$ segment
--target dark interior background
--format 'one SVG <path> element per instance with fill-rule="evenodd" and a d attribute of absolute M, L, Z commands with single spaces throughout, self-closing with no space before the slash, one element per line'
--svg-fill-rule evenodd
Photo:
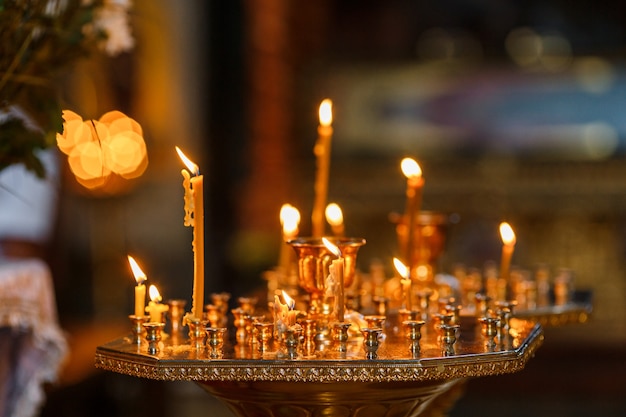
<path fill-rule="evenodd" d="M 518 238 L 513 264 L 530 271 L 543 262 L 553 271 L 565 267 L 574 270 L 576 288 L 594 291 L 594 316 L 588 324 L 546 329 L 546 342 L 522 373 L 471 380 L 450 416 L 568 416 L 623 415 L 626 411 L 626 307 L 626 154 L 626 81 L 623 62 L 626 43 L 626 6 L 604 1 L 525 1 L 499 0 L 387 1 L 359 0 L 300 2 L 284 0 L 249 1 L 167 2 L 161 0 L 135 6 L 137 49 L 102 68 L 109 103 L 123 109 L 144 126 L 151 165 L 143 178 L 116 195 L 94 195 L 81 190 L 68 174 L 65 181 L 52 257 L 61 322 L 71 335 L 73 355 L 61 384 L 51 387 L 43 415 L 161 416 L 224 412 L 222 407 L 192 384 L 145 381 L 95 371 L 92 363 L 94 348 L 125 331 L 133 285 L 125 261 L 126 252 L 136 253 L 166 298 L 191 297 L 191 235 L 182 225 L 182 187 L 173 145 L 182 144 L 196 157 L 207 179 L 207 293 L 229 291 L 235 298 L 261 288 L 261 273 L 276 264 L 280 244 L 279 208 L 288 201 L 302 212 L 301 235 L 309 234 L 315 164 L 312 151 L 316 136 L 318 106 L 323 97 L 334 99 L 334 129 L 329 199 L 342 205 L 348 234 L 368 239 L 358 258 L 364 271 L 378 258 L 390 266 L 397 242 L 388 214 L 403 210 L 405 181 L 398 164 L 405 155 L 418 159 L 425 177 L 423 208 L 451 214 L 446 248 L 438 269 L 449 274 L 457 263 L 479 268 L 500 257 L 499 222 L 505 220 L 514 226 Z"/>

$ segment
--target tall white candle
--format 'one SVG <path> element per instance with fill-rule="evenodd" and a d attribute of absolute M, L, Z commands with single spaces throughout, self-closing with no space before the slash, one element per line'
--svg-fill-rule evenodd
<path fill-rule="evenodd" d="M 324 213 L 328 190 L 328 186 L 330 165 L 331 143 L 333 130 L 332 125 L 332 101 L 328 99 L 324 99 L 320 105 L 319 110 L 319 117 L 320 123 L 318 127 L 318 138 L 314 148 L 314 153 L 317 159 L 317 165 L 316 178 L 314 186 L 315 195 L 312 216 L 312 236 L 321 238 L 324 234 Z"/>
<path fill-rule="evenodd" d="M 424 183 L 421 169 L 418 163 L 411 158 L 404 158 L 401 162 L 401 168 L 407 179 L 406 202 L 406 208 L 404 218 L 406 228 L 405 253 L 405 261 L 409 269 L 409 277 L 411 277 L 416 266 L 414 257 L 415 243 L 415 234 L 416 220 L 420 210 L 422 195 L 422 190 Z"/>
<path fill-rule="evenodd" d="M 507 222 L 502 222 L 499 227 L 501 238 L 503 243 L 500 270 L 500 278 L 504 279 L 509 285 L 510 275 L 510 265 L 516 241 L 516 237 L 514 232 L 511 226 Z"/>
<path fill-rule="evenodd" d="M 176 146 L 176 150 L 179 156 L 193 176 L 185 168 L 181 172 L 183 179 L 183 187 L 185 191 L 185 226 L 193 226 L 193 232 L 194 274 L 192 302 L 192 317 L 202 320 L 204 304 L 204 215 L 203 188 L 203 176 L 200 174 L 198 166 L 186 157 L 180 149 Z"/>

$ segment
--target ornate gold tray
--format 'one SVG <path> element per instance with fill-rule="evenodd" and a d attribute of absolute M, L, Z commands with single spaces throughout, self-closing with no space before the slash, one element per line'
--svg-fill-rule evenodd
<path fill-rule="evenodd" d="M 147 343 L 135 344 L 130 336 L 118 339 L 97 348 L 95 362 L 97 368 L 137 377 L 174 381 L 181 380 L 194 381 L 227 404 L 237 416 L 414 416 L 427 414 L 441 399 L 443 394 L 448 394 L 466 378 L 512 373 L 522 369 L 543 341 L 542 327 L 534 322 L 512 318 L 510 334 L 494 344 L 487 341 L 476 318 L 464 317 L 452 354 L 443 350 L 439 333 L 431 323 L 423 328 L 419 354 L 411 353 L 406 339 L 397 328 L 387 327 L 375 359 L 366 359 L 362 338 L 355 338 L 348 342 L 346 352 L 339 352 L 330 347 L 311 356 L 300 355 L 294 359 L 282 358 L 279 347 L 272 351 L 262 353 L 252 344 L 226 344 L 222 358 L 212 359 L 205 348 L 192 346 L 186 338 L 175 336 L 164 337 L 156 354 L 147 354 Z"/>

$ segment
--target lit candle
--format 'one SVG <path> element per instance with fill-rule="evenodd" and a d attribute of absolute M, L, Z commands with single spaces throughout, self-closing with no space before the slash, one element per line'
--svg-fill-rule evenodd
<path fill-rule="evenodd" d="M 295 302 L 283 289 L 282 294 L 285 303 L 282 303 L 278 295 L 274 295 L 274 326 L 279 337 L 290 327 L 296 324 L 296 319 Z"/>
<path fill-rule="evenodd" d="M 282 291 L 282 295 L 287 307 L 285 321 L 286 326 L 288 328 L 296 324 L 296 319 L 295 300 L 290 297 L 283 289 Z"/>
<path fill-rule="evenodd" d="M 144 282 L 148 279 L 132 256 L 127 255 L 130 266 L 137 284 L 135 287 L 135 300 L 134 315 L 138 317 L 145 316 L 144 311 L 146 300 L 146 288 Z"/>
<path fill-rule="evenodd" d="M 333 130 L 332 125 L 332 101 L 328 99 L 324 99 L 320 105 L 319 110 L 319 115 L 318 138 L 314 148 L 314 153 L 317 158 L 317 165 L 316 178 L 314 187 L 315 195 L 312 217 L 312 235 L 315 237 L 320 237 L 324 235 L 324 212 L 327 198 L 329 175 L 331 146 L 331 142 Z"/>
<path fill-rule="evenodd" d="M 424 183 L 421 169 L 418 163 L 411 158 L 404 158 L 401 162 L 401 167 L 403 174 L 407 177 L 406 204 L 404 219 L 406 229 L 405 252 L 405 260 L 408 264 L 409 272 L 409 278 L 415 269 L 413 253 L 415 242 L 415 228 L 416 220 L 420 210 L 422 195 L 422 190 Z"/>
<path fill-rule="evenodd" d="M 500 278 L 505 279 L 508 285 L 509 279 L 509 272 L 512 255 L 513 254 L 516 241 L 516 237 L 514 232 L 511 226 L 507 222 L 502 222 L 499 227 L 501 237 L 503 244 L 502 251 L 502 255 L 500 269 Z"/>
<path fill-rule="evenodd" d="M 330 203 L 326 208 L 325 212 L 326 220 L 331 226 L 334 235 L 338 237 L 343 237 L 344 233 L 344 229 L 343 214 L 340 206 L 335 203 Z"/>
<path fill-rule="evenodd" d="M 202 319 L 203 315 L 204 297 L 204 219 L 203 184 L 203 176 L 200 174 L 198 166 L 186 157 L 180 149 L 176 146 L 176 150 L 180 158 L 189 170 L 182 169 L 181 171 L 183 178 L 183 187 L 185 191 L 185 214 L 184 225 L 193 227 L 194 272 L 192 303 L 192 309 L 191 313 L 194 318 Z M 189 171 L 193 172 L 193 176 L 190 175 Z"/>
<path fill-rule="evenodd" d="M 395 258 L 393 259 L 394 267 L 401 277 L 401 281 L 404 301 L 404 306 L 406 310 L 412 310 L 411 289 L 411 284 L 412 284 L 408 268 L 398 259 Z"/>
<path fill-rule="evenodd" d="M 150 322 L 163 322 L 163 314 L 170 309 L 166 304 L 161 304 L 162 298 L 156 286 L 152 284 L 149 288 L 149 293 L 151 300 L 145 310 L 147 312 L 150 314 Z"/>
<path fill-rule="evenodd" d="M 290 266 L 296 255 L 294 251 L 286 242 L 297 237 L 299 230 L 300 214 L 298 210 L 289 204 L 284 204 L 281 208 L 279 217 L 282 227 L 282 234 L 283 240 L 280 251 L 279 266 L 283 273 L 288 274 Z"/>
<path fill-rule="evenodd" d="M 335 295 L 337 299 L 337 318 L 338 322 L 344 322 L 344 260 L 341 252 L 339 248 L 327 239 L 323 237 L 322 240 L 326 248 L 338 258 L 333 260 L 329 268 L 329 271 L 333 278 L 337 286 L 337 294 Z"/>

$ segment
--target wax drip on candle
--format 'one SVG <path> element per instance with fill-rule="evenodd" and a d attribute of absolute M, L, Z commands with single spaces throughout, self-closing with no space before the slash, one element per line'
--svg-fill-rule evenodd
<path fill-rule="evenodd" d="M 322 241 L 324 245 L 331 253 L 337 257 L 337 259 L 332 261 L 329 269 L 332 276 L 332 279 L 337 287 L 336 301 L 337 309 L 337 318 L 338 322 L 344 322 L 344 311 L 345 307 L 344 292 L 344 261 L 341 250 L 334 244 L 330 242 L 327 238 L 323 237 Z"/>
<path fill-rule="evenodd" d="M 194 257 L 194 275 L 191 316 L 197 319 L 202 319 L 204 306 L 204 214 L 203 191 L 203 177 L 200 173 L 198 166 L 185 156 L 185 154 L 176 146 L 176 150 L 180 158 L 186 166 L 194 175 L 192 178 L 190 174 L 186 169 L 180 170 L 183 177 L 183 187 L 185 191 L 184 206 L 185 212 L 184 225 L 193 227 L 193 240 L 192 244 Z"/>
<path fill-rule="evenodd" d="M 147 279 L 146 275 L 141 269 L 133 257 L 129 255 L 127 255 L 128 260 L 135 279 L 137 283 L 135 290 L 135 302 L 134 315 L 138 317 L 144 316 L 144 311 L 146 299 L 146 289 L 144 283 Z"/>
<path fill-rule="evenodd" d="M 282 291 L 283 300 L 286 302 L 282 303 L 278 295 L 274 295 L 274 323 L 275 329 L 279 337 L 290 327 L 296 324 L 296 319 L 295 302 L 283 289 Z"/>
<path fill-rule="evenodd" d="M 318 127 L 318 138 L 314 148 L 314 153 L 317 159 L 317 168 L 314 188 L 315 194 L 312 217 L 312 235 L 315 237 L 320 237 L 324 235 L 324 212 L 326 203 L 328 188 L 332 132 L 332 122 L 333 118 L 332 113 L 332 101 L 328 99 L 324 99 L 320 105 L 319 110 L 319 115 L 320 123 Z"/>

